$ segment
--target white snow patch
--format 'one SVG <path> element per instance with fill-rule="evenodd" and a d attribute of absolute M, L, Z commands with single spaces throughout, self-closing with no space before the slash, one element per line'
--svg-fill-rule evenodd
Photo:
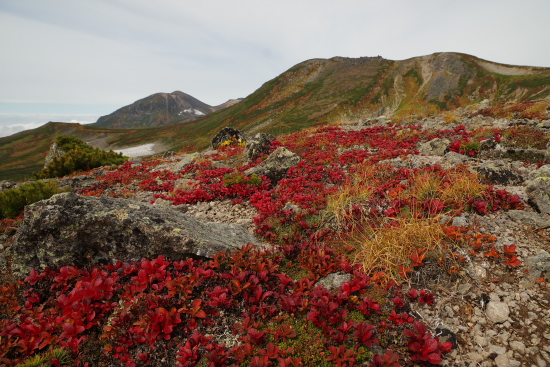
<path fill-rule="evenodd" d="M 122 153 L 124 156 L 133 157 L 139 157 L 144 156 L 151 155 L 155 153 L 153 149 L 153 148 L 155 144 L 153 143 L 149 143 L 151 144 L 147 144 L 139 146 L 128 148 L 117 150 L 113 150 L 118 153 Z"/>
<path fill-rule="evenodd" d="M 194 108 L 190 108 L 188 109 L 187 109 L 179 113 L 180 115 L 183 112 L 192 113 L 198 116 L 202 116 L 205 115 L 204 113 L 199 110 L 193 109 Z"/>

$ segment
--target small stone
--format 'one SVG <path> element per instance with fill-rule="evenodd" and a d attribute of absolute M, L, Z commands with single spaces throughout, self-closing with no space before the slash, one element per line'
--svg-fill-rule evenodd
<path fill-rule="evenodd" d="M 525 354 L 525 344 L 519 341 L 511 341 L 509 344 L 511 348 L 517 352 L 522 355 Z"/>
<path fill-rule="evenodd" d="M 466 294 L 470 289 L 472 286 L 471 284 L 467 283 L 463 283 L 458 286 L 458 292 L 462 294 Z"/>
<path fill-rule="evenodd" d="M 510 336 L 510 333 L 506 331 L 505 331 L 498 335 L 498 338 L 501 342 L 506 343 Z"/>
<path fill-rule="evenodd" d="M 480 354 L 476 352 L 470 352 L 472 353 L 468 353 L 467 356 L 468 360 L 470 360 L 476 362 L 480 362 L 484 360 L 484 357 Z"/>
<path fill-rule="evenodd" d="M 536 356 L 535 358 L 535 362 L 537 362 L 537 366 L 542 367 L 546 367 L 546 361 L 540 356 Z"/>
<path fill-rule="evenodd" d="M 506 348 L 500 346 L 494 345 L 489 345 L 489 352 L 493 352 L 499 355 L 505 354 L 506 352 Z"/>
<path fill-rule="evenodd" d="M 486 315 L 492 322 L 497 323 L 503 323 L 508 319 L 510 312 L 509 308 L 507 304 L 503 302 L 492 301 L 487 304 Z"/>
<path fill-rule="evenodd" d="M 478 345 L 482 347 L 484 347 L 488 345 L 487 339 L 481 336 L 475 336 L 474 338 L 474 342 Z"/>
<path fill-rule="evenodd" d="M 495 362 L 498 367 L 510 367 L 509 359 L 507 355 L 505 354 L 501 354 L 495 358 Z"/>

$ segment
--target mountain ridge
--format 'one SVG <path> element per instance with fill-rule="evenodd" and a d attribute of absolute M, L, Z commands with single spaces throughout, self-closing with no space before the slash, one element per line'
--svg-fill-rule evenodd
<path fill-rule="evenodd" d="M 486 106 L 548 98 L 550 94 L 550 68 L 510 65 L 488 61 L 470 55 L 446 52 L 395 61 L 378 57 L 311 59 L 300 63 L 261 85 L 258 89 L 237 103 L 219 105 L 226 106 L 192 120 L 180 120 L 177 124 L 149 127 L 118 129 L 98 125 L 74 127 L 74 135 L 87 141 L 99 141 L 102 149 L 119 149 L 153 142 L 172 150 L 196 151 L 208 147 L 212 136 L 223 127 L 236 127 L 248 133 L 267 132 L 278 135 L 325 123 L 344 123 L 368 120 L 382 115 L 399 119 L 419 119 L 444 111 L 463 108 L 483 102 Z M 30 171 L 29 166 L 40 166 L 39 160 L 46 156 L 47 148 L 65 127 L 55 124 L 47 128 L 43 127 L 0 139 L 0 171 L 10 170 L 10 175 L 2 175 L 0 178 L 10 178 L 19 170 Z M 30 141 L 43 141 L 35 144 L 41 149 L 34 149 L 25 145 Z M 31 155 L 23 156 L 22 151 L 33 151 Z M 101 135 L 101 140 L 92 137 Z"/>

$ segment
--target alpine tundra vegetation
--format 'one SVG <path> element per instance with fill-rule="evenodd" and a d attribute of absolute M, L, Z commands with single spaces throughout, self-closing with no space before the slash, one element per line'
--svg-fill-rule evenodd
<path fill-rule="evenodd" d="M 42 133 L 52 143 L 61 130 L 90 142 L 94 133 L 103 134 L 103 148 L 162 140 L 172 151 L 143 158 L 84 168 L 55 179 L 19 183 L 2 180 L 0 193 L 2 254 L 0 288 L 0 364 L 7 366 L 386 366 L 543 366 L 550 362 L 550 239 L 550 90 L 549 69 L 494 64 L 468 55 L 444 53 L 401 61 L 378 58 L 310 60 L 296 66 L 236 104 L 193 121 L 159 128 L 126 131 L 56 124 L 0 140 L 8 161 L 15 162 L 13 147 Z M 24 196 L 31 184 L 45 192 L 42 196 Z M 28 206 L 14 206 L 17 197 Z M 66 160 L 77 152 L 66 149 Z M 181 143 L 170 145 L 178 134 Z"/>

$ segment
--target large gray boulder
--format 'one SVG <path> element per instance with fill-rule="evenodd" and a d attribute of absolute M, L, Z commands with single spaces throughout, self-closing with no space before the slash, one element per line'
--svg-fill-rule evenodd
<path fill-rule="evenodd" d="M 550 165 L 544 165 L 529 175 L 529 179 L 526 183 L 526 190 L 530 203 L 538 209 L 541 213 L 550 214 Z"/>
<path fill-rule="evenodd" d="M 246 142 L 250 139 L 249 135 L 237 129 L 230 127 L 225 127 L 216 134 L 212 139 L 211 144 L 213 149 L 217 149 L 219 147 L 225 142 L 229 141 L 243 143 L 241 142 Z"/>
<path fill-rule="evenodd" d="M 11 189 L 16 187 L 17 185 L 17 183 L 13 181 L 9 180 L 0 180 L 0 191 Z"/>
<path fill-rule="evenodd" d="M 9 250 L 12 257 L 14 274 L 20 276 L 28 274 L 31 269 L 41 270 L 46 267 L 57 268 L 67 265 L 82 267 L 98 264 L 114 263 L 119 260 L 124 262 L 156 257 L 163 255 L 173 260 L 179 260 L 190 256 L 211 257 L 219 251 L 231 251 L 249 243 L 260 244 L 243 226 L 220 223 L 204 223 L 168 207 L 106 197 L 85 197 L 70 193 L 56 194 L 51 198 L 26 207 L 24 222 L 17 232 L 15 241 Z"/>
<path fill-rule="evenodd" d="M 267 159 L 258 165 L 247 170 L 244 173 L 249 176 L 253 174 L 266 176 L 271 180 L 272 184 L 275 184 L 284 177 L 289 169 L 297 164 L 301 161 L 301 157 L 284 147 L 279 147 L 274 152 L 269 155 Z"/>
<path fill-rule="evenodd" d="M 246 147 L 244 153 L 244 158 L 246 162 L 250 162 L 255 160 L 262 154 L 268 154 L 271 146 L 271 142 L 277 138 L 271 134 L 265 133 L 258 133 L 251 139 L 247 141 Z"/>
<path fill-rule="evenodd" d="M 449 149 L 451 143 L 448 139 L 442 138 L 435 138 L 425 143 L 420 146 L 419 151 L 422 154 L 428 155 L 443 156 Z"/>

